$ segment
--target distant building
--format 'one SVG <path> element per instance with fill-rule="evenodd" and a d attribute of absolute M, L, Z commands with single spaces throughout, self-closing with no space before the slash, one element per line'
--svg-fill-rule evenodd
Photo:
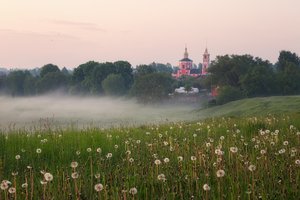
<path fill-rule="evenodd" d="M 206 75 L 207 73 L 207 68 L 209 67 L 209 63 L 210 61 L 208 52 L 207 47 L 203 55 L 203 59 L 202 70 L 200 68 L 194 67 L 197 66 L 193 64 L 193 60 L 191 60 L 188 56 L 188 52 L 186 47 L 185 46 L 184 58 L 179 61 L 179 68 L 176 72 L 172 74 L 173 77 L 178 78 L 182 76 L 187 76 L 198 77 L 202 75 Z"/>
<path fill-rule="evenodd" d="M 192 87 L 188 92 L 184 87 L 180 87 L 175 89 L 175 93 L 184 94 L 195 94 L 199 93 L 199 89 L 198 88 L 194 88 Z"/>

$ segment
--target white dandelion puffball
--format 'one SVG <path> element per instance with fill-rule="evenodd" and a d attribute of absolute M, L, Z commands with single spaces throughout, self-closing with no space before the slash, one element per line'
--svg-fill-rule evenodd
<path fill-rule="evenodd" d="M 44 174 L 44 177 L 47 182 L 49 182 L 53 180 L 53 175 L 47 172 L 47 173 Z"/>
<path fill-rule="evenodd" d="M 36 151 L 36 153 L 40 154 L 42 151 L 40 148 L 37 148 Z"/>
<path fill-rule="evenodd" d="M 106 156 L 107 158 L 111 158 L 112 157 L 112 153 L 108 153 Z"/>
<path fill-rule="evenodd" d="M 225 175 L 225 171 L 221 169 L 217 171 L 216 174 L 218 178 L 224 177 Z"/>
<path fill-rule="evenodd" d="M 161 161 L 157 159 L 158 160 L 156 160 L 153 162 L 157 165 L 160 165 L 161 163 Z"/>
<path fill-rule="evenodd" d="M 94 188 L 97 192 L 99 192 L 103 190 L 103 185 L 100 183 L 99 183 L 95 185 Z"/>
<path fill-rule="evenodd" d="M 238 152 L 238 148 L 236 147 L 230 147 L 230 151 L 233 153 L 237 153 Z"/>
<path fill-rule="evenodd" d="M 130 189 L 129 192 L 129 193 L 133 195 L 137 194 L 137 189 L 134 187 Z"/>
<path fill-rule="evenodd" d="M 72 164 L 70 166 L 73 168 L 77 168 L 78 166 L 78 162 L 74 161 L 70 163 Z"/>
<path fill-rule="evenodd" d="M 203 186 L 203 190 L 208 191 L 211 189 L 209 185 L 208 184 L 204 184 Z"/>
<path fill-rule="evenodd" d="M 15 158 L 17 160 L 18 160 L 22 157 L 20 155 L 16 155 Z"/>
<path fill-rule="evenodd" d="M 159 181 L 165 181 L 166 179 L 164 174 L 159 174 L 157 178 Z"/>
<path fill-rule="evenodd" d="M 9 186 L 10 184 L 11 186 L 11 182 L 7 180 L 3 180 L 0 185 L 1 190 L 7 190 Z"/>
<path fill-rule="evenodd" d="M 164 162 L 167 163 L 170 161 L 169 158 L 164 158 Z"/>
<path fill-rule="evenodd" d="M 97 148 L 96 150 L 99 154 L 100 152 L 101 154 L 102 150 L 101 148 Z"/>
<path fill-rule="evenodd" d="M 191 156 L 191 160 L 194 161 L 196 161 L 196 156 Z"/>
<path fill-rule="evenodd" d="M 77 179 L 79 176 L 80 175 L 76 172 L 73 172 L 71 175 L 71 176 L 73 179 Z"/>
<path fill-rule="evenodd" d="M 133 163 L 134 161 L 133 157 L 132 159 L 131 157 L 129 160 L 130 163 Z"/>
<path fill-rule="evenodd" d="M 91 148 L 87 148 L 87 152 L 91 152 L 93 150 Z"/>
<path fill-rule="evenodd" d="M 28 186 L 28 184 L 27 183 L 23 183 L 22 186 L 22 188 L 27 188 Z"/>
<path fill-rule="evenodd" d="M 8 191 L 10 194 L 14 194 L 16 192 L 16 188 L 12 187 L 11 188 L 10 187 Z"/>
<path fill-rule="evenodd" d="M 300 160 L 295 160 L 295 164 L 299 166 L 300 166 Z"/>
<path fill-rule="evenodd" d="M 179 162 L 182 162 L 183 161 L 183 157 L 182 156 L 178 156 L 177 158 Z"/>
<path fill-rule="evenodd" d="M 250 165 L 249 165 L 248 169 L 252 172 L 256 170 L 256 166 L 252 164 Z"/>

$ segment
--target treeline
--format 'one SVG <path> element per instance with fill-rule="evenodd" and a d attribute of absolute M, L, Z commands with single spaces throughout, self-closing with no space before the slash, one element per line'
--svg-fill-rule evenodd
<path fill-rule="evenodd" d="M 218 95 L 216 99 L 216 104 L 223 104 L 230 101 L 250 97 L 255 97 L 277 95 L 295 95 L 300 94 L 300 59 L 297 54 L 287 51 L 281 51 L 277 63 L 274 65 L 268 61 L 260 58 L 255 58 L 249 55 L 231 55 L 219 56 L 212 62 L 210 67 L 208 70 L 211 74 L 210 81 L 215 87 L 219 87 Z"/>
<path fill-rule="evenodd" d="M 160 101 L 169 97 L 169 94 L 174 92 L 174 89 L 183 86 L 188 90 L 192 87 L 196 87 L 200 90 L 204 89 L 210 92 L 213 88 L 218 88 L 218 96 L 211 103 L 222 104 L 234 100 L 251 97 L 278 95 L 293 95 L 300 94 L 300 59 L 297 54 L 287 51 L 281 51 L 277 62 L 273 64 L 266 60 L 248 55 L 233 55 L 217 56 L 208 69 L 208 75 L 195 78 L 187 76 L 176 79 L 172 78 L 173 67 L 169 64 L 152 63 L 148 65 L 141 65 L 133 68 L 129 62 L 125 61 L 110 62 L 102 63 L 91 61 L 80 65 L 70 73 L 65 67 L 61 71 L 58 66 L 51 64 L 44 65 L 37 74 L 26 70 L 15 70 L 11 72 L 6 76 L 0 76 L 0 92 L 6 94 L 13 96 L 20 96 L 39 95 L 59 90 L 63 93 L 75 95 L 94 95 L 127 96 L 136 97 L 139 101 L 144 103 Z"/>
<path fill-rule="evenodd" d="M 13 96 L 23 96 L 40 95 L 55 91 L 59 91 L 66 94 L 79 95 L 87 95 L 132 96 L 136 96 L 140 102 L 155 102 L 167 97 L 168 93 L 172 92 L 174 86 L 173 84 L 175 80 L 173 80 L 171 74 L 173 71 L 172 66 L 169 64 L 152 63 L 148 65 L 140 65 L 134 70 L 129 62 L 123 61 L 101 63 L 93 61 L 88 62 L 80 65 L 71 72 L 64 68 L 61 71 L 58 66 L 52 64 L 48 64 L 40 68 L 40 72 L 36 74 L 36 69 L 34 72 L 27 70 L 16 70 L 12 71 L 6 76 L 0 76 L 0 90 L 5 94 Z"/>

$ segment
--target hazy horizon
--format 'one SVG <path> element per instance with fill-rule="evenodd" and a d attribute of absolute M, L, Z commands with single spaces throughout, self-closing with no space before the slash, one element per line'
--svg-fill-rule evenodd
<path fill-rule="evenodd" d="M 188 0 L 184 1 L 178 0 L 154 0 L 150 1 L 144 0 L 114 0 L 106 1 L 102 0 L 72 1 L 68 0 L 62 1 L 57 0 L 47 1 L 29 0 L 25 1 L 9 0 L 11 1 L 0 0 L 0 26 L 0 67 L 13 68 L 29 68 L 40 67 L 51 62 L 61 67 L 74 68 L 81 64 L 91 60 L 102 62 L 111 62 L 119 60 L 127 60 L 134 66 L 138 64 L 148 64 L 152 62 L 169 63 L 176 66 L 183 55 L 185 45 L 187 45 L 190 57 L 197 64 L 202 61 L 202 54 L 207 46 L 213 60 L 216 55 L 235 54 L 249 54 L 263 58 L 275 63 L 281 50 L 288 50 L 300 54 L 300 30 L 298 26 L 300 22 L 300 1 L 296 0 L 275 1 L 271 0 L 256 0 L 248 1 L 232 0 L 222 1 Z"/>

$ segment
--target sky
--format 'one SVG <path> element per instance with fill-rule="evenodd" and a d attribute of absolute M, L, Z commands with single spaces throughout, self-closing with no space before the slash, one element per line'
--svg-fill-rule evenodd
<path fill-rule="evenodd" d="M 249 54 L 263 58 L 275 63 L 281 50 L 288 50 L 300 54 L 300 0 L 294 0 L 84 0 L 0 0 L 0 67 L 13 68 L 31 68 L 40 67 L 51 62 L 61 67 L 74 68 L 81 64 L 91 60 L 101 62 L 123 60 L 127 60 L 134 66 L 153 62 L 177 64 L 183 56 L 185 45 L 188 49 L 190 58 L 197 64 L 202 61 L 202 56 L 206 47 L 211 55 L 212 61 L 217 55 L 234 54 Z"/>

